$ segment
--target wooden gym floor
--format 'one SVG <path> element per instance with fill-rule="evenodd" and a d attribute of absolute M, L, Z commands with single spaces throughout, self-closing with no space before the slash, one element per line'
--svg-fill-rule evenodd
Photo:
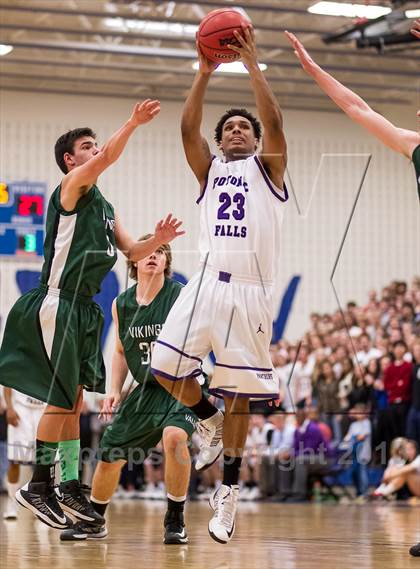
<path fill-rule="evenodd" d="M 207 503 L 197 502 L 188 504 L 186 515 L 187 527 L 190 543 L 183 546 L 165 546 L 162 542 L 162 526 L 165 502 L 130 500 L 115 500 L 109 509 L 108 520 L 109 535 L 105 540 L 60 543 L 58 532 L 35 520 L 30 513 L 20 508 L 18 521 L 0 521 L 0 566 L 4 569 L 100 569 L 104 568 L 123 569 L 278 569 L 399 569 L 420 568 L 420 559 L 409 556 L 408 547 L 420 539 L 420 509 L 416 507 L 377 504 L 359 505 L 278 504 L 248 503 L 240 504 L 235 535 L 230 545 L 220 545 L 213 541 L 207 533 L 207 523 L 211 513 Z M 4 509 L 6 500 L 3 496 L 0 501 L 0 516 Z"/>

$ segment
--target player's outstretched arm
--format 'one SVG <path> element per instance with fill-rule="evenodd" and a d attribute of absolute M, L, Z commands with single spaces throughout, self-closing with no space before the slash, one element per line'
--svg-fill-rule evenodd
<path fill-rule="evenodd" d="M 420 39 L 420 18 L 416 19 L 410 31 L 417 39 Z"/>
<path fill-rule="evenodd" d="M 316 64 L 305 49 L 301 42 L 292 33 L 285 31 L 286 35 L 293 47 L 296 55 L 300 61 L 303 68 L 308 74 L 312 76 L 321 89 L 353 120 L 362 126 L 387 146 L 411 159 L 414 148 L 420 143 L 420 135 L 414 131 L 398 128 L 380 114 L 373 110 L 362 98 L 342 84 Z"/>
<path fill-rule="evenodd" d="M 141 103 L 136 103 L 130 118 L 121 128 L 117 130 L 95 156 L 83 164 L 71 170 L 64 178 L 61 185 L 61 197 L 62 201 L 72 201 L 76 200 L 94 184 L 99 176 L 111 165 L 118 160 L 132 134 L 138 127 L 151 121 L 160 112 L 160 101 L 147 99 Z"/>
<path fill-rule="evenodd" d="M 184 105 L 181 122 L 181 130 L 184 149 L 187 160 L 190 167 L 201 185 L 205 182 L 211 162 L 212 158 L 208 143 L 201 133 L 202 116 L 204 97 L 211 74 L 216 69 L 217 64 L 211 62 L 203 54 L 197 41 L 196 43 L 199 61 L 199 68 L 190 91 Z"/>
<path fill-rule="evenodd" d="M 244 26 L 241 34 L 234 32 L 236 38 L 241 47 L 229 44 L 229 48 L 239 53 L 248 70 L 256 102 L 258 113 L 264 128 L 263 143 L 261 159 L 268 171 L 271 179 L 278 187 L 282 187 L 284 173 L 287 162 L 287 147 L 283 129 L 283 120 L 281 111 L 278 103 L 264 75 L 258 66 L 257 51 L 253 26 Z"/>
<path fill-rule="evenodd" d="M 117 410 L 121 402 L 121 395 L 124 383 L 128 373 L 128 366 L 126 360 L 122 343 L 119 337 L 119 331 L 118 314 L 116 304 L 116 299 L 114 299 L 112 306 L 112 315 L 115 328 L 115 332 L 116 342 L 112 359 L 112 368 L 111 387 L 109 395 L 106 396 L 99 417 L 105 421 L 110 421 L 113 415 Z"/>
<path fill-rule="evenodd" d="M 185 234 L 185 231 L 179 229 L 182 224 L 177 218 L 173 218 L 171 212 L 165 219 L 160 220 L 156 225 L 154 235 L 147 240 L 139 241 L 133 240 L 126 230 L 122 226 L 117 216 L 115 220 L 115 235 L 117 246 L 126 256 L 130 260 L 134 262 L 138 261 L 150 255 L 162 245 L 170 242 L 176 238 Z"/>

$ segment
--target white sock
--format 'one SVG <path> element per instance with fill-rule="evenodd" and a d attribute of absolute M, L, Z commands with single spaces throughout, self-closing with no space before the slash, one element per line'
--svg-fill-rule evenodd
<path fill-rule="evenodd" d="M 95 498 L 91 495 L 90 497 L 90 501 L 99 504 L 109 504 L 110 502 L 110 500 L 108 500 L 102 501 Z"/>
<path fill-rule="evenodd" d="M 385 488 L 383 488 L 381 492 L 383 496 L 388 496 L 392 494 L 397 491 L 397 489 L 393 483 L 393 482 L 388 483 Z"/>
<path fill-rule="evenodd" d="M 18 482 L 14 483 L 7 481 L 7 487 L 8 495 L 11 500 L 15 500 L 15 495 L 16 493 L 19 489 L 20 485 Z"/>
<path fill-rule="evenodd" d="M 167 493 L 167 498 L 171 499 L 173 501 L 178 502 L 182 502 L 186 501 L 187 496 L 186 495 L 179 497 L 180 496 L 175 496 L 169 493 Z"/>

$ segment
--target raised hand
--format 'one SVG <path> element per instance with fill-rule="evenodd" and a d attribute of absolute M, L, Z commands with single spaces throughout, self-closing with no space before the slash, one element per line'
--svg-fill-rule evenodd
<path fill-rule="evenodd" d="M 257 50 L 255 38 L 255 33 L 253 28 L 251 25 L 247 26 L 242 25 L 242 34 L 235 30 L 233 33 L 239 45 L 235 45 L 229 44 L 228 47 L 232 50 L 239 54 L 242 61 L 248 68 L 254 65 L 257 65 Z"/>
<path fill-rule="evenodd" d="M 117 410 L 121 402 L 121 394 L 116 393 L 108 395 L 103 402 L 101 410 L 99 414 L 99 419 L 105 422 L 109 422 Z"/>
<path fill-rule="evenodd" d="M 292 45 L 293 46 L 295 55 L 298 57 L 303 68 L 306 72 L 311 73 L 311 71 L 316 65 L 306 50 L 303 45 L 294 34 L 287 31 L 285 31 L 285 34 Z"/>
<path fill-rule="evenodd" d="M 418 39 L 420 39 L 420 18 L 419 18 L 417 19 L 416 19 L 410 31 L 411 31 L 412 35 L 413 35 Z"/>
<path fill-rule="evenodd" d="M 199 62 L 199 71 L 204 74 L 211 74 L 217 68 L 219 64 L 208 59 L 203 53 L 198 40 L 196 36 L 196 46 Z"/>
<path fill-rule="evenodd" d="M 185 231 L 178 231 L 179 227 L 182 225 L 182 221 L 180 221 L 176 218 L 172 218 L 172 214 L 170 213 L 165 220 L 160 220 L 157 224 L 155 228 L 155 238 L 162 244 L 168 243 L 175 239 L 175 238 L 185 234 Z"/>
<path fill-rule="evenodd" d="M 130 120 L 130 122 L 138 126 L 149 122 L 154 119 L 156 115 L 160 112 L 160 101 L 156 100 L 147 99 L 141 103 L 136 103 L 133 110 Z"/>

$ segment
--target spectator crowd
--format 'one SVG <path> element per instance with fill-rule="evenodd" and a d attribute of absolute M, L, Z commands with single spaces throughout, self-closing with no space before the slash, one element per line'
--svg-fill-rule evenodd
<path fill-rule="evenodd" d="M 396 281 L 383 288 L 380 294 L 371 290 L 367 303 L 360 306 L 353 302 L 331 314 L 310 314 L 311 326 L 298 343 L 283 339 L 271 346 L 272 361 L 280 379 L 283 417 L 269 416 L 267 422 L 272 425 L 272 433 L 268 437 L 255 479 L 259 478 L 259 495 L 274 495 L 277 500 L 305 501 L 311 494 L 310 480 L 325 484 L 347 479 L 342 475 L 346 470 L 361 501 L 369 496 L 384 496 L 381 492 L 369 493 L 370 474 L 376 466 L 376 476 L 380 477 L 387 463 L 391 458 L 391 471 L 398 480 L 385 495 L 390 496 L 405 488 L 407 495 L 420 496 L 420 469 L 418 451 L 420 440 L 420 278 L 415 278 L 411 285 Z M 391 448 L 394 440 L 401 441 L 400 463 L 392 465 Z M 255 426 L 253 421 L 250 428 L 249 445 L 255 462 Z M 389 465 L 384 476 L 389 478 Z M 400 480 L 397 474 L 402 467 Z M 247 471 L 245 480 L 250 479 Z M 245 469 L 253 469 L 252 464 Z"/>

